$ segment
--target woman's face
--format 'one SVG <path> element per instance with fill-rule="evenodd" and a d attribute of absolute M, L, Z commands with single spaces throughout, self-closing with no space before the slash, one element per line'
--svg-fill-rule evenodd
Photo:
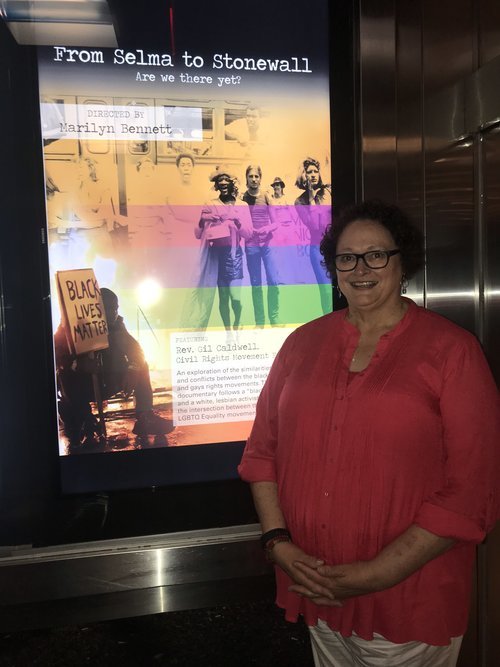
<path fill-rule="evenodd" d="M 190 158 L 185 158 L 181 158 L 178 165 L 178 170 L 180 174 L 182 180 L 190 180 L 193 170 L 193 164 Z"/>
<path fill-rule="evenodd" d="M 400 300 L 402 269 L 400 254 L 390 257 L 387 267 L 380 269 L 371 269 L 365 265 L 363 258 L 358 260 L 356 268 L 350 271 L 336 271 L 339 288 L 345 296 L 351 308 L 366 309 L 375 309 Z M 398 248 L 392 236 L 384 226 L 374 221 L 368 220 L 356 220 L 349 224 L 342 233 L 337 244 L 336 254 L 351 253 L 359 254 L 375 250 L 389 251 Z"/>
<path fill-rule="evenodd" d="M 314 164 L 310 164 L 305 171 L 307 183 L 313 187 L 318 186 L 319 182 L 320 174 L 319 170 Z"/>
<path fill-rule="evenodd" d="M 217 188 L 219 191 L 221 196 L 227 196 L 229 193 L 231 182 L 229 175 L 223 174 L 217 178 Z"/>

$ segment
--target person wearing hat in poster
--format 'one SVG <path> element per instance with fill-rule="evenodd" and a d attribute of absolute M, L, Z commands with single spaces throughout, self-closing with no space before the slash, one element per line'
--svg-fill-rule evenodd
<path fill-rule="evenodd" d="M 299 220 L 293 205 L 287 198 L 284 192 L 285 184 L 280 176 L 276 176 L 270 185 L 273 191 L 271 202 L 274 208 L 276 220 L 279 224 L 273 234 L 272 244 L 276 247 L 276 251 L 279 256 L 280 277 L 284 284 L 291 285 L 306 282 L 302 274 L 299 261 L 298 246 L 302 245 L 298 230 Z"/>
<path fill-rule="evenodd" d="M 208 325 L 215 295 L 215 285 L 218 289 L 219 301 L 219 310 L 224 326 L 228 332 L 239 329 L 242 309 L 240 293 L 243 276 L 243 252 L 240 239 L 249 239 L 253 233 L 252 222 L 247 204 L 237 199 L 238 195 L 237 179 L 232 169 L 226 165 L 219 165 L 210 176 L 216 195 L 203 206 L 201 216 L 194 235 L 201 240 L 199 274 L 196 288 L 189 299 L 185 325 L 204 330 Z M 231 324 L 231 309 L 234 317 Z"/>

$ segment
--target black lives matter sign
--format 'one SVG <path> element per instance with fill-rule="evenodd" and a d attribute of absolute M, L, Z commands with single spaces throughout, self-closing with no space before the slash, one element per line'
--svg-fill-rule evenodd
<path fill-rule="evenodd" d="M 82 269 L 56 272 L 56 276 L 63 322 L 71 351 L 75 354 L 82 354 L 108 348 L 108 328 L 101 293 L 93 269 Z"/>

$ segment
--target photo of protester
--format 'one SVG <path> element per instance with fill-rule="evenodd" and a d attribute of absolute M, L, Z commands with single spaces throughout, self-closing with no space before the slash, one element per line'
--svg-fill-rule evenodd
<path fill-rule="evenodd" d="M 200 239 L 200 272 L 197 286 L 191 293 L 187 306 L 188 311 L 183 324 L 199 330 L 207 329 L 217 285 L 219 301 L 219 311 L 223 325 L 227 332 L 237 331 L 240 327 L 242 309 L 241 298 L 241 289 L 243 277 L 243 257 L 242 240 L 249 240 L 253 234 L 252 221 L 247 203 L 238 200 L 237 178 L 230 167 L 223 165 L 218 167 L 209 177 L 218 196 L 213 197 L 203 206 L 199 223 L 195 231 L 196 237 Z"/>
<path fill-rule="evenodd" d="M 200 210 L 199 205 L 208 190 L 204 181 L 204 175 L 199 173 L 194 155 L 186 151 L 177 155 L 175 159 L 176 173 L 169 182 L 164 183 L 164 197 L 167 208 L 166 212 L 168 223 L 169 233 L 173 240 L 173 245 L 178 247 L 192 239 L 194 230 L 199 220 Z"/>
<path fill-rule="evenodd" d="M 324 183 L 321 176 L 319 161 L 311 157 L 307 157 L 302 162 L 296 182 L 297 188 L 305 191 L 294 201 L 300 218 L 309 231 L 310 236 L 309 257 L 318 285 L 323 313 L 332 312 L 332 296 L 331 281 L 327 274 L 322 262 L 319 246 L 324 233 L 331 220 L 331 205 L 332 199 L 330 186 Z"/>
<path fill-rule="evenodd" d="M 290 201 L 285 193 L 285 183 L 280 176 L 276 176 L 270 185 L 272 189 L 271 200 L 278 225 L 273 233 L 272 244 L 276 246 L 279 257 L 279 269 L 282 282 L 287 285 L 299 284 L 305 282 L 304 273 L 300 262 L 299 251 L 302 241 L 300 230 L 301 221 L 295 209 L 294 202 Z"/>
<path fill-rule="evenodd" d="M 150 157 L 145 157 L 138 160 L 135 165 L 135 169 L 132 173 L 133 185 L 129 184 L 127 188 L 128 230 L 128 236 L 131 246 L 136 247 L 147 244 L 147 241 L 151 235 L 168 235 L 164 211 L 162 204 L 161 186 L 156 165 Z"/>
<path fill-rule="evenodd" d="M 172 421 L 163 417 L 153 409 L 153 395 L 148 366 L 141 346 L 126 328 L 123 317 L 119 315 L 119 303 L 117 295 L 110 289 L 100 288 L 107 324 L 109 347 L 99 353 L 75 355 L 70 351 L 67 333 L 62 322 L 54 334 L 54 342 L 59 400 L 58 408 L 64 437 L 67 439 L 68 451 L 74 453 L 84 448 L 91 451 L 100 447 L 104 430 L 90 404 L 121 394 L 125 399 L 133 395 L 135 407 L 135 421 L 131 432 L 139 438 L 146 439 L 150 435 L 160 438 L 160 442 L 167 444 L 163 436 L 173 430 Z M 93 381 L 93 374 L 99 383 L 98 396 Z"/>
<path fill-rule="evenodd" d="M 267 286 L 267 308 L 268 320 L 271 325 L 279 325 L 279 269 L 276 256 L 276 251 L 272 243 L 273 236 L 279 225 L 269 194 L 261 190 L 262 170 L 259 165 L 249 165 L 245 172 L 247 190 L 242 196 L 242 200 L 249 205 L 253 228 L 253 234 L 246 244 L 245 249 L 248 268 L 252 290 L 252 299 L 256 327 L 263 327 L 266 321 L 265 314 L 262 275 L 262 265 L 265 271 Z"/>
<path fill-rule="evenodd" d="M 99 172 L 99 165 L 95 159 L 88 157 L 80 157 L 77 162 L 76 180 L 74 186 L 74 190 L 70 195 L 70 208 L 66 232 L 68 236 L 68 252 L 73 265 L 91 265 L 95 257 L 108 258 L 114 258 L 113 240 L 110 232 L 122 224 L 126 226 L 128 221 L 121 218 L 116 208 L 109 188 L 103 181 Z"/>

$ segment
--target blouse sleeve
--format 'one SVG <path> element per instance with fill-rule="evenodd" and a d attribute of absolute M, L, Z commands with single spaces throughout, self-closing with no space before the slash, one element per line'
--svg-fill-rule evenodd
<path fill-rule="evenodd" d="M 278 407 L 280 395 L 288 373 L 289 362 L 294 345 L 295 333 L 292 333 L 287 339 L 276 357 L 271 368 L 256 405 L 256 415 L 252 430 L 246 444 L 238 471 L 242 479 L 247 482 L 268 481 L 276 481 L 275 454 L 278 438 Z"/>
<path fill-rule="evenodd" d="M 499 513 L 500 469 L 500 407 L 498 391 L 478 342 L 472 337 L 468 338 L 454 352 L 450 351 L 445 364 L 445 371 L 440 400 L 445 460 L 445 481 L 442 487 L 425 500 L 416 516 L 415 523 L 434 534 L 462 541 L 481 542 L 497 520 Z"/>

